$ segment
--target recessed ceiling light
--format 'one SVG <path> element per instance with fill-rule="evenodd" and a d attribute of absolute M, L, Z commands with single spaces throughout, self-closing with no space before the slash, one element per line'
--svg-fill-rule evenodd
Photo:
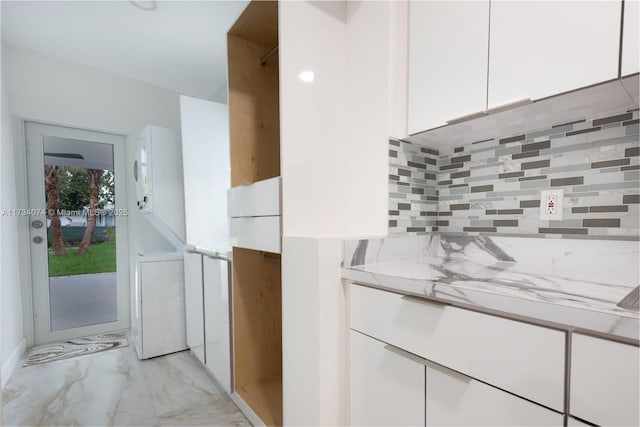
<path fill-rule="evenodd" d="M 312 71 L 307 70 L 300 72 L 298 76 L 299 80 L 306 83 L 315 81 L 314 80 L 314 72 Z"/>
<path fill-rule="evenodd" d="M 158 7 L 157 1 L 155 0 L 129 0 L 134 6 L 145 11 L 155 11 Z"/>

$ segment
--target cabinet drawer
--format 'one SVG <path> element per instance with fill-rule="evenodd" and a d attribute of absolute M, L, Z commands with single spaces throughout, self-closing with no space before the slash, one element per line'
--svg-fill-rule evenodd
<path fill-rule="evenodd" d="M 258 250 L 275 253 L 281 253 L 281 233 L 280 216 L 269 216 L 265 217 L 256 217 L 234 218 L 230 218 L 230 240 L 232 246 L 237 247 Z"/>
<path fill-rule="evenodd" d="M 441 304 L 357 285 L 351 285 L 350 293 L 351 328 L 465 374 L 514 393 L 559 411 L 563 410 L 564 378 L 565 334 L 562 332 Z"/>
<path fill-rule="evenodd" d="M 639 407 L 640 403 L 639 381 L 640 375 L 640 348 L 633 346 L 577 334 L 573 334 L 572 340 L 571 363 L 570 414 L 590 422 L 601 425 L 640 425 Z"/>
<path fill-rule="evenodd" d="M 350 334 L 350 355 L 351 359 L 350 378 L 351 397 L 350 402 L 350 426 L 424 426 L 425 408 L 425 367 L 421 362 L 410 359 L 391 350 L 384 343 L 352 330 Z"/>
<path fill-rule="evenodd" d="M 551 410 L 511 394 L 442 367 L 428 365 L 426 371 L 426 426 L 562 426 L 564 422 L 563 414 Z"/>
<path fill-rule="evenodd" d="M 237 187 L 232 188 L 227 191 L 228 213 L 228 217 L 267 216 L 275 216 L 280 215 L 280 177 L 273 178 Z"/>

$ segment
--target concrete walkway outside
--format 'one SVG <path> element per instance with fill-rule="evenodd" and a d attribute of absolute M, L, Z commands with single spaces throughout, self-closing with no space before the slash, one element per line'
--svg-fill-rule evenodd
<path fill-rule="evenodd" d="M 54 331 L 115 321 L 118 317 L 117 308 L 117 299 L 116 272 L 112 273 L 105 273 L 57 277 L 50 278 L 50 302 L 51 326 Z"/>

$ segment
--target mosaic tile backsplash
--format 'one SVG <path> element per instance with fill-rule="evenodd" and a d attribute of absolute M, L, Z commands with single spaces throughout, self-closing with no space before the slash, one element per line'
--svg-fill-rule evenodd
<path fill-rule="evenodd" d="M 440 152 L 415 144 L 393 139 L 389 142 L 390 171 L 389 176 L 389 234 L 398 234 L 437 231 L 450 233 L 555 237 L 620 239 L 636 240 L 640 238 L 639 226 L 640 198 L 640 153 L 638 109 L 606 116 L 554 125 L 548 128 L 516 135 L 507 135 Z M 563 221 L 539 220 L 540 193 L 544 189 L 564 189 Z"/>

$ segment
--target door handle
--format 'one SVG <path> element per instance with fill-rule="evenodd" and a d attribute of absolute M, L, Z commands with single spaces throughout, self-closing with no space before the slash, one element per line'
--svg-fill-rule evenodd
<path fill-rule="evenodd" d="M 33 237 L 32 241 L 37 244 L 38 244 L 42 243 L 44 239 L 40 236 L 37 236 Z"/>
<path fill-rule="evenodd" d="M 31 224 L 33 228 L 34 228 L 38 229 L 43 227 L 43 222 L 40 220 L 33 220 Z"/>

